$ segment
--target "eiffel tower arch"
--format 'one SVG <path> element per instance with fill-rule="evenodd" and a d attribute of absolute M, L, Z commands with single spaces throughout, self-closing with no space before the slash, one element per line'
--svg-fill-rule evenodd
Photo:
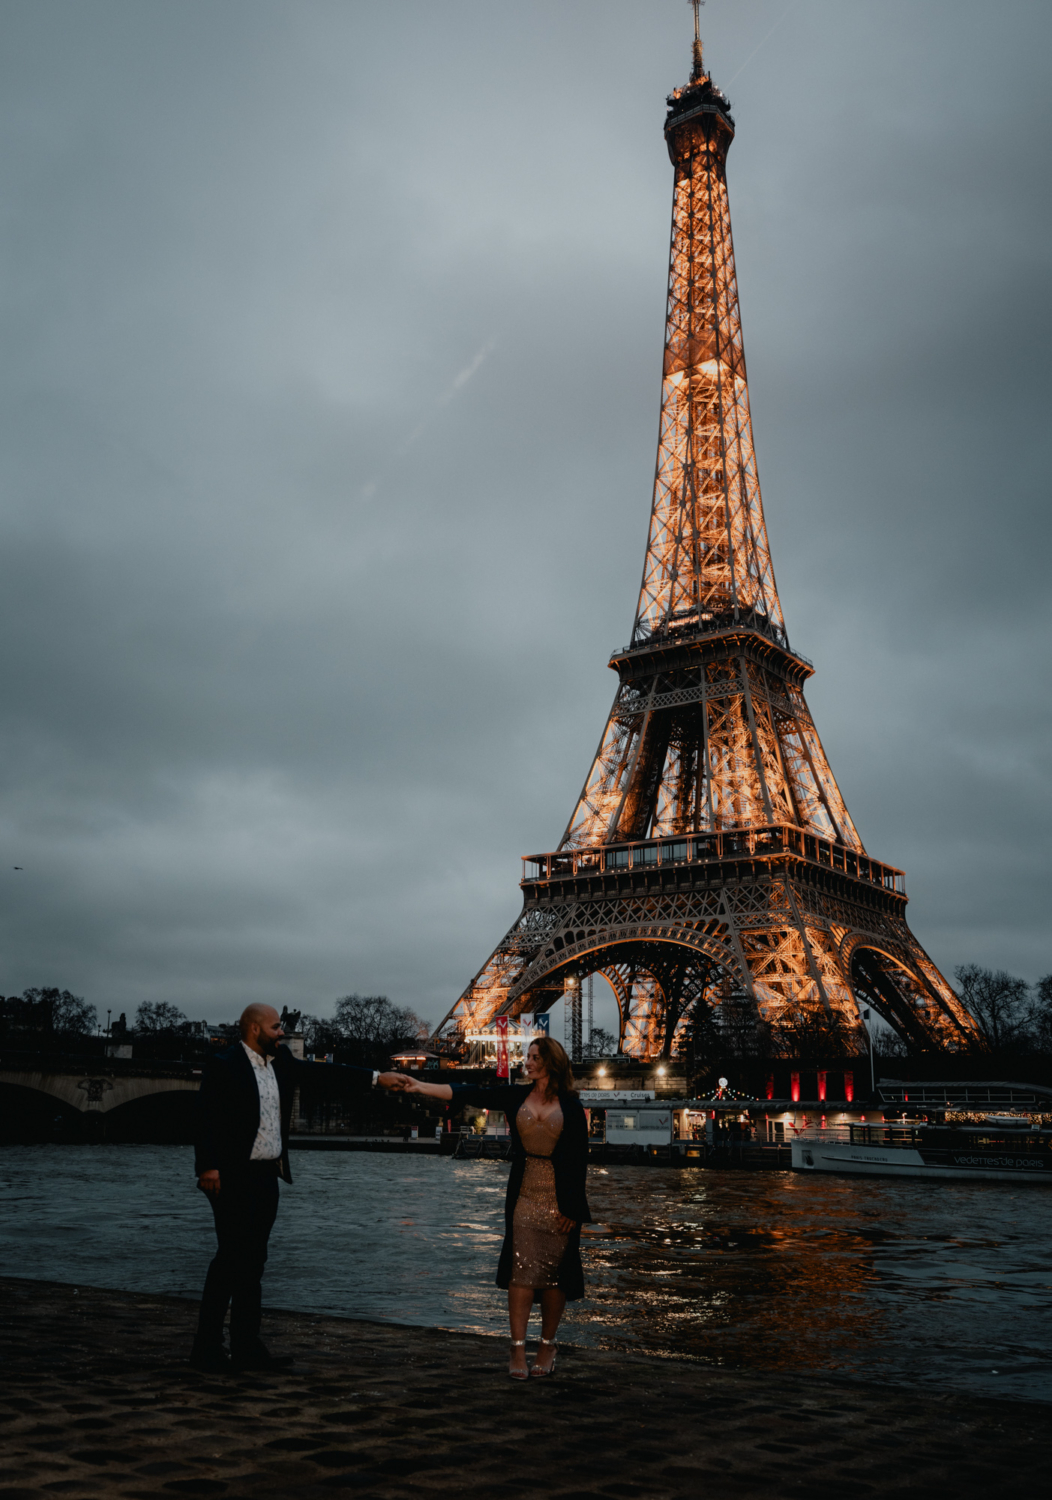
<path fill-rule="evenodd" d="M 648 542 L 631 641 L 609 659 L 618 681 L 612 708 L 582 790 L 556 850 L 523 860 L 523 911 L 441 1023 L 436 1037 L 464 1036 L 503 1015 L 545 1010 L 563 995 L 567 980 L 599 972 L 611 983 L 621 1011 L 621 1048 L 642 1059 L 670 1053 L 690 1017 L 750 1016 L 756 1027 L 812 1023 L 834 1027 L 849 1046 L 865 1047 L 859 1008 L 869 1005 L 901 1034 L 921 1044 L 954 1047 L 974 1036 L 974 1023 L 906 924 L 904 876 L 867 854 L 837 785 L 803 695 L 813 665 L 789 644 L 771 562 L 754 450 L 726 181 L 726 159 L 735 128 L 728 101 L 706 72 L 697 38 L 691 82 L 670 94 L 664 133 L 675 174 L 658 446 Z"/>

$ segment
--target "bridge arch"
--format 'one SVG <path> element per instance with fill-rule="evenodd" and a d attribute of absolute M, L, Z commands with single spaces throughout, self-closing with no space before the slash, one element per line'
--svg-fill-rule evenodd
<path fill-rule="evenodd" d="M 198 1092 L 200 1079 L 177 1077 L 152 1077 L 148 1075 L 112 1075 L 89 1067 L 79 1071 L 35 1070 L 0 1070 L 0 1085 L 11 1085 L 48 1095 L 60 1103 L 78 1112 L 107 1113 L 128 1103 L 151 1095 L 181 1092 Z"/>
<path fill-rule="evenodd" d="M 192 1117 L 199 1078 L 113 1074 L 89 1067 L 81 1071 L 50 1069 L 0 1069 L 0 1095 L 3 1117 L 3 1135 L 9 1139 L 68 1138 L 147 1140 L 176 1143 L 192 1140 Z"/>

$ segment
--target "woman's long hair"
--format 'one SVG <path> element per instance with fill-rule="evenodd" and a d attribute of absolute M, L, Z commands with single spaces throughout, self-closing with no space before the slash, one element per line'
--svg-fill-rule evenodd
<path fill-rule="evenodd" d="M 551 1099 L 560 1094 L 572 1092 L 576 1087 L 570 1060 L 565 1050 L 560 1043 L 543 1034 L 532 1039 L 529 1047 L 536 1047 L 542 1062 L 548 1073 L 547 1097 Z"/>

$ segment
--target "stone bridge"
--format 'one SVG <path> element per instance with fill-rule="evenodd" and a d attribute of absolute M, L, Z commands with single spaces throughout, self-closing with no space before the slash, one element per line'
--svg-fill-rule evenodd
<path fill-rule="evenodd" d="M 0 1083 L 40 1092 L 82 1113 L 107 1113 L 120 1106 L 148 1096 L 176 1092 L 197 1092 L 201 1076 L 175 1075 L 168 1071 L 124 1073 L 112 1073 L 104 1069 L 89 1066 L 75 1071 L 69 1068 L 60 1070 L 0 1069 Z"/>

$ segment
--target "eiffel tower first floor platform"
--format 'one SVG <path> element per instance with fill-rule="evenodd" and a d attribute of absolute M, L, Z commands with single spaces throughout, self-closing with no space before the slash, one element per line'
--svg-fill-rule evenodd
<path fill-rule="evenodd" d="M 745 1026 L 835 1032 L 851 1050 L 866 1048 L 861 1008 L 868 1005 L 901 1035 L 918 1045 L 956 1048 L 975 1039 L 975 1024 L 907 926 L 903 874 L 852 849 L 820 839 L 788 824 L 559 851 L 524 859 L 523 912 L 438 1028 L 436 1037 L 465 1040 L 499 1016 L 544 1011 L 563 995 L 567 982 L 598 972 L 610 982 L 620 1009 L 620 1050 L 641 1059 L 675 1053 L 687 1029 L 706 1019 L 722 1029 Z"/>

